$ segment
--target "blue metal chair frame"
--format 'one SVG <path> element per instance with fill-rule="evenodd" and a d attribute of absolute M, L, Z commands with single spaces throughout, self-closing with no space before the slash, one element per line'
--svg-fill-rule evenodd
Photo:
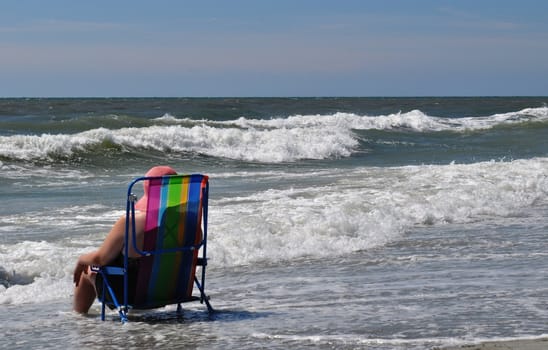
<path fill-rule="evenodd" d="M 92 271 L 102 274 L 103 280 L 103 287 L 101 293 L 102 308 L 101 311 L 101 320 L 105 321 L 105 298 L 107 291 L 110 295 L 114 306 L 118 311 L 121 322 L 124 323 L 128 321 L 127 315 L 132 306 L 128 304 L 128 267 L 129 247 L 128 242 L 130 231 L 129 224 L 131 219 L 132 233 L 133 249 L 141 255 L 144 256 L 201 249 L 202 256 L 198 257 L 196 265 L 201 267 L 201 282 L 195 274 L 194 277 L 194 282 L 200 293 L 200 298 L 194 297 L 189 301 L 199 300 L 201 304 L 205 303 L 209 313 L 213 312 L 214 310 L 209 301 L 209 297 L 205 294 L 205 278 L 207 262 L 207 233 L 209 182 L 207 182 L 202 194 L 203 236 L 201 241 L 198 245 L 151 251 L 144 251 L 139 249 L 136 245 L 135 218 L 135 203 L 137 198 L 133 193 L 133 187 L 136 183 L 147 180 L 159 179 L 163 177 L 139 177 L 132 181 L 128 187 L 127 194 L 126 215 L 124 253 L 124 267 L 108 266 L 92 266 Z M 124 279 L 124 299 L 122 303 L 118 301 L 112 288 L 109 284 L 107 277 L 109 275 L 123 275 Z M 181 312 L 181 302 L 177 302 L 177 313 Z M 185 176 L 183 175 L 173 175 L 176 176 Z"/>

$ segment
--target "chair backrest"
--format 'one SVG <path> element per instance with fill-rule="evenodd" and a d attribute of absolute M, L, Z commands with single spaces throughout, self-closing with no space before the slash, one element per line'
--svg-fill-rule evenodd
<path fill-rule="evenodd" d="M 139 308 L 152 308 L 191 300 L 194 281 L 198 251 L 204 243 L 202 228 L 202 220 L 204 208 L 207 204 L 208 188 L 208 176 L 195 174 L 193 175 L 177 175 L 141 179 L 148 182 L 148 201 L 142 254 L 145 255 L 140 260 L 136 288 L 134 307 Z"/>

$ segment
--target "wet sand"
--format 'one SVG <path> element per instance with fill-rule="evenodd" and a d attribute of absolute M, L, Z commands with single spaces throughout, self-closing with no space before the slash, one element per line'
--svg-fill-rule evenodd
<path fill-rule="evenodd" d="M 439 350 L 548 350 L 548 338 L 539 338 L 541 339 L 522 340 L 500 341 L 485 342 L 483 343 L 472 345 L 466 345 L 451 347 L 443 348 Z"/>

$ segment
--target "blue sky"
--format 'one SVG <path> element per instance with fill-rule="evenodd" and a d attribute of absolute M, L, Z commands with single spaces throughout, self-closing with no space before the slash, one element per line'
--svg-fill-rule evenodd
<path fill-rule="evenodd" d="M 88 1 L 66 0 L 3 0 L 0 5 L 0 97 L 165 96 L 467 96 L 482 95 L 548 95 L 548 0 L 533 0 L 431 0 L 253 0 L 195 1 L 173 0 L 98 0 Z"/>

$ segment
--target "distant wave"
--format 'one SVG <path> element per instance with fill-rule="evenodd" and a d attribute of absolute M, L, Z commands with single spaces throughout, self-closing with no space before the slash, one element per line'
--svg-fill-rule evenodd
<path fill-rule="evenodd" d="M 430 116 L 419 110 L 413 110 L 409 112 L 375 116 L 361 115 L 341 112 L 329 115 L 296 115 L 285 118 L 255 119 L 241 118 L 229 121 L 208 121 L 204 120 L 198 121 L 186 118 L 179 119 L 169 114 L 163 116 L 154 120 L 172 124 L 205 123 L 212 125 L 229 127 L 248 128 L 286 129 L 312 127 L 324 127 L 363 130 L 395 130 L 402 129 L 420 132 L 453 131 L 457 132 L 486 129 L 504 125 L 536 122 L 543 123 L 548 122 L 548 107 L 541 107 L 537 108 L 528 108 L 515 112 L 505 113 L 482 117 L 469 117 L 451 118 Z"/>
<path fill-rule="evenodd" d="M 65 134 L 19 135 L 0 137 L 0 158 L 30 161 L 35 160 L 55 160 L 61 158 L 69 158 L 78 153 L 94 152 L 99 154 L 107 148 L 125 150 L 133 149 L 180 153 L 189 152 L 210 156 L 249 161 L 268 162 L 276 162 L 293 161 L 301 159 L 323 159 L 333 157 L 348 157 L 359 143 L 348 129 L 332 129 L 319 127 L 311 128 L 284 128 L 265 130 L 234 128 L 218 128 L 206 125 L 187 127 L 173 125 L 169 126 L 154 126 L 142 128 L 125 128 L 114 130 L 100 128 L 70 135 Z"/>
<path fill-rule="evenodd" d="M 239 118 L 227 121 L 199 120 L 175 117 L 167 114 L 152 121 L 154 125 L 108 129 L 103 127 L 70 134 L 60 134 L 44 133 L 40 135 L 20 135 L 0 136 L 0 159 L 27 161 L 54 161 L 87 154 L 101 154 L 107 151 L 128 152 L 147 150 L 159 152 L 188 153 L 238 160 L 271 163 L 296 161 L 306 159 L 324 159 L 348 157 L 358 150 L 360 142 L 354 130 L 379 130 L 417 132 L 437 132 L 441 131 L 462 132 L 473 130 L 483 130 L 501 126 L 548 122 L 548 107 L 524 109 L 520 111 L 481 117 L 448 118 L 429 116 L 419 110 L 380 116 L 362 116 L 350 113 L 337 113 L 329 115 L 297 115 L 284 118 L 262 119 Z"/>

